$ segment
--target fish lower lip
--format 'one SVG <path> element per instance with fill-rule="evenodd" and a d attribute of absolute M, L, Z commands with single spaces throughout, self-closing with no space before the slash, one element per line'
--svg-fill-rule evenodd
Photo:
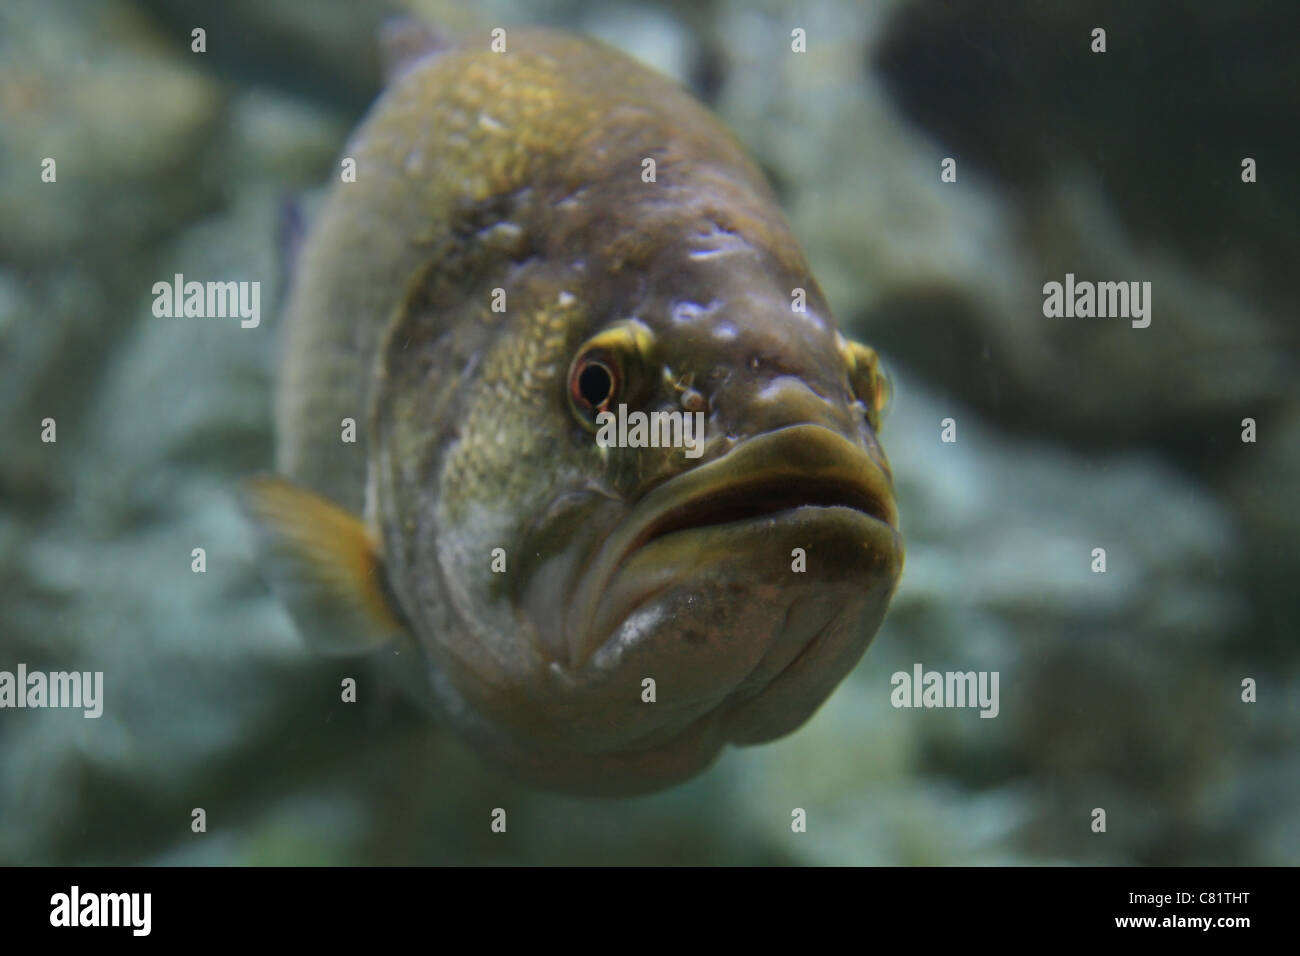
<path fill-rule="evenodd" d="M 797 425 L 751 439 L 716 460 L 678 476 L 651 491 L 606 542 L 591 567 L 605 569 L 583 581 L 572 604 L 574 616 L 568 623 L 571 667 L 581 666 L 604 640 L 595 620 L 605 590 L 630 556 L 650 544 L 675 533 L 747 523 L 759 519 L 773 519 L 809 509 L 847 509 L 893 531 L 898 525 L 890 477 L 865 451 L 829 429 L 813 425 Z"/>

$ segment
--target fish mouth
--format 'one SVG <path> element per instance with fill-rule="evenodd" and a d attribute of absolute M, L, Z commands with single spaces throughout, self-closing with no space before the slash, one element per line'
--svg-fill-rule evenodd
<path fill-rule="evenodd" d="M 671 548 L 675 539 L 701 532 L 716 532 L 719 539 L 738 540 L 749 530 L 793 519 L 835 521 L 877 549 L 898 550 L 897 513 L 890 476 L 866 451 L 830 429 L 816 425 L 795 425 L 752 438 L 717 459 L 675 477 L 648 492 L 601 547 L 576 592 L 567 623 L 569 668 L 582 667 L 608 638 L 626 609 L 676 582 L 649 574 L 646 581 L 624 588 L 611 589 L 611 584 L 632 563 L 639 572 L 655 549 Z"/>
<path fill-rule="evenodd" d="M 627 549 L 629 553 L 678 531 L 693 530 L 771 516 L 803 507 L 842 507 L 861 512 L 877 520 L 893 525 L 892 505 L 875 490 L 858 484 L 847 483 L 837 476 L 807 475 L 794 476 L 777 473 L 749 476 L 725 487 L 706 489 L 700 494 L 682 502 L 654 520 Z M 799 481 L 799 487 L 790 487 L 791 480 Z"/>

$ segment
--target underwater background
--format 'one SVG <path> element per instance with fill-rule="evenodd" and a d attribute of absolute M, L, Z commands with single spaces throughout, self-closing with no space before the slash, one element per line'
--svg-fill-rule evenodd
<path fill-rule="evenodd" d="M 1297 263 L 1300 259 L 1298 8 L 1294 3 L 946 2 L 939 0 L 694 0 L 688 3 L 172 0 L 6 0 L 0 8 L 0 669 L 104 671 L 104 716 L 86 720 L 79 710 L 0 710 L 0 863 L 1294 864 L 1300 861 L 1300 511 Z M 269 468 L 285 210 L 310 205 L 335 174 L 344 139 L 383 85 L 375 37 L 381 22 L 412 11 L 457 37 L 537 22 L 599 36 L 685 83 L 733 129 L 769 175 L 842 327 L 878 349 L 895 385 L 881 437 L 894 469 L 908 562 L 891 612 L 861 664 L 806 726 L 778 742 L 728 752 L 700 778 L 657 795 L 621 800 L 578 799 L 536 791 L 499 774 L 409 704 L 363 687 L 357 704 L 340 701 L 339 683 L 362 665 L 309 655 L 258 574 L 235 496 L 240 478 Z M 150 288 L 174 276 L 261 281 L 261 325 L 155 318 Z M 1043 284 L 1066 277 L 1153 283 L 1151 322 L 1043 316 Z M 925 670 L 999 672 L 1000 712 L 892 707 L 891 674 Z M 806 30 L 808 53 L 789 55 L 793 28 Z M 57 157 L 57 183 L 41 182 L 42 158 Z M 489 829 L 493 808 L 508 810 L 507 833 Z M 195 26 L 207 30 L 206 53 L 189 48 Z M 1107 52 L 1091 52 L 1094 28 L 1106 29 Z M 792 808 L 806 810 L 807 832 L 792 831 Z M 943 159 L 956 158 L 956 182 L 941 181 Z M 57 442 L 41 441 L 44 419 L 57 421 Z M 193 548 L 206 550 L 206 571 L 191 571 Z M 1257 182 L 1242 181 L 1245 157 L 1257 161 Z"/>

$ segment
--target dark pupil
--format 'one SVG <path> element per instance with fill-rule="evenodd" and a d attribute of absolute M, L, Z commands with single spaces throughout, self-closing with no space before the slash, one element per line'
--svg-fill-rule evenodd
<path fill-rule="evenodd" d="M 613 385 L 611 373 L 606 367 L 598 363 L 591 363 L 586 366 L 579 375 L 578 383 L 578 390 L 583 400 L 593 408 L 599 409 L 610 397 Z"/>

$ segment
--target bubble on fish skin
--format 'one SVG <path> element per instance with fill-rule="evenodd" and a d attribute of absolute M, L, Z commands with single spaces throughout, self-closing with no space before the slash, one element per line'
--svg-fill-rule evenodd
<path fill-rule="evenodd" d="M 204 548 L 200 547 L 194 547 L 191 552 L 192 561 L 190 570 L 194 573 L 206 573 L 206 552 Z"/>
<path fill-rule="evenodd" d="M 477 125 L 481 128 L 486 130 L 494 135 L 501 135 L 508 132 L 507 127 L 497 119 L 491 116 L 484 111 L 480 111 L 477 120 Z"/>
<path fill-rule="evenodd" d="M 797 319 L 811 328 L 819 332 L 834 331 L 834 325 L 828 322 L 825 317 L 814 311 L 805 311 L 798 313 L 794 313 Z"/>
<path fill-rule="evenodd" d="M 708 229 L 701 229 L 696 232 L 689 256 L 692 260 L 701 260 L 744 251 L 751 248 L 745 239 L 732 230 L 713 222 Z"/>
<path fill-rule="evenodd" d="M 694 413 L 703 412 L 707 406 L 707 402 L 703 394 L 692 388 L 685 388 L 680 395 L 680 402 L 682 406 L 686 411 Z"/>
<path fill-rule="evenodd" d="M 711 300 L 707 305 L 689 300 L 683 300 L 674 304 L 670 314 L 672 321 L 678 324 L 689 323 L 707 317 L 715 312 L 721 304 L 716 300 Z"/>
<path fill-rule="evenodd" d="M 341 680 L 341 691 L 340 698 L 343 703 L 356 703 L 357 699 L 357 683 L 355 678 L 348 677 Z"/>

